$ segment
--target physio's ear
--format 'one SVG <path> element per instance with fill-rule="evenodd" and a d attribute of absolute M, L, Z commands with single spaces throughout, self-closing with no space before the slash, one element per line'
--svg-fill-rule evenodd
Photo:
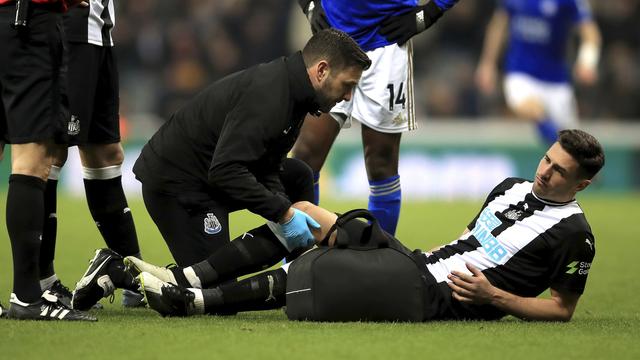
<path fill-rule="evenodd" d="M 328 77 L 330 72 L 330 68 L 329 63 L 325 60 L 321 60 L 317 63 L 316 68 L 316 79 L 319 83 L 327 79 Z"/>

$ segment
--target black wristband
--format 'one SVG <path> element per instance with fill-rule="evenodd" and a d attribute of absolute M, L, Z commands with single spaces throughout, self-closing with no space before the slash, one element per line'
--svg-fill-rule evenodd
<path fill-rule="evenodd" d="M 434 0 L 431 1 L 424 5 L 424 9 L 426 17 L 429 19 L 431 24 L 435 22 L 437 20 L 443 15 L 444 11 L 438 7 Z"/>

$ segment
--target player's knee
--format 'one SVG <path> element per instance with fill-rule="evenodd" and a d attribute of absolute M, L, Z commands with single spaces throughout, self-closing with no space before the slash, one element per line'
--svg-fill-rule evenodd
<path fill-rule="evenodd" d="M 545 111 L 544 106 L 539 99 L 533 98 L 529 98 L 516 105 L 512 107 L 513 112 L 517 117 L 525 119 L 537 120 L 541 119 L 545 117 Z"/>
<path fill-rule="evenodd" d="M 312 203 L 308 201 L 300 201 L 295 203 L 291 206 L 297 209 L 306 213 L 307 212 L 316 206 Z"/>
<path fill-rule="evenodd" d="M 68 147 L 65 145 L 61 146 L 57 146 L 54 150 L 52 156 L 52 165 L 60 168 L 64 166 L 68 157 Z"/>
<path fill-rule="evenodd" d="M 115 143 L 113 144 L 87 145 L 80 147 L 80 153 L 83 165 L 84 166 L 90 168 L 102 168 L 112 166 L 121 165 L 124 161 L 124 152 L 120 143 Z"/>

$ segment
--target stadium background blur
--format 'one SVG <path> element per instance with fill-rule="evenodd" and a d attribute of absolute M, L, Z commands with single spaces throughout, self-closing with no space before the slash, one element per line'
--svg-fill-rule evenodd
<path fill-rule="evenodd" d="M 137 157 L 141 146 L 176 109 L 210 83 L 227 74 L 276 57 L 289 54 L 302 47 L 311 34 L 308 23 L 295 0 L 161 0 L 118 1 L 114 37 L 120 70 L 122 130 L 127 152 L 124 166 L 125 174 Z M 496 5 L 496 0 L 466 1 L 459 3 L 432 28 L 413 39 L 416 106 L 419 129 L 403 135 L 400 171 L 405 199 L 479 198 L 506 176 L 530 177 L 544 148 L 530 123 L 514 120 L 507 109 L 501 91 L 490 97 L 482 96 L 474 85 L 474 73 L 480 53 L 485 29 Z M 592 9 L 603 38 L 598 84 L 592 87 L 576 87 L 581 126 L 601 139 L 607 151 L 607 167 L 590 191 L 605 191 L 623 192 L 640 190 L 640 51 L 640 0 L 591 0 Z M 342 131 L 323 171 L 323 196 L 354 198 L 366 198 L 368 191 L 358 128 Z M 81 177 L 62 175 L 62 186 L 68 191 L 83 197 Z M 124 179 L 126 190 L 136 193 L 140 185 L 130 175 Z M 80 172 L 77 156 L 72 155 L 64 172 Z M 577 41 L 572 41 L 568 49 L 570 62 L 574 61 Z M 6 160 L 0 166 L 0 174 L 8 173 L 8 165 Z"/>

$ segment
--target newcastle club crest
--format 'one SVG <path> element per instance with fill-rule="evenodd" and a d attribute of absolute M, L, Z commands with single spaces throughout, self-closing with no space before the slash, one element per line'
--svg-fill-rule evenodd
<path fill-rule="evenodd" d="M 212 213 L 207 213 L 205 218 L 204 219 L 204 232 L 207 234 L 215 234 L 219 233 L 222 229 L 222 227 L 219 221 L 216 216 Z"/>
<path fill-rule="evenodd" d="M 80 125 L 79 118 L 75 115 L 71 115 L 71 117 L 68 123 L 68 135 L 70 136 L 74 136 L 79 134 L 80 130 Z"/>

